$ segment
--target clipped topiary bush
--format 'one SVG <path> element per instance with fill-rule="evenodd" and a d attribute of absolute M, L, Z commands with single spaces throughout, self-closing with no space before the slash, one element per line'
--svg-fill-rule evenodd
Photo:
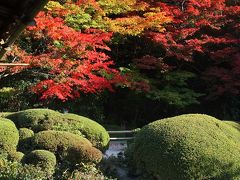
<path fill-rule="evenodd" d="M 4 118 L 0 118 L 0 151 L 12 152 L 16 151 L 16 149 L 19 139 L 19 134 L 17 129 L 15 125 L 12 121 L 9 120 Z"/>
<path fill-rule="evenodd" d="M 35 150 L 24 156 L 22 160 L 23 164 L 27 164 L 34 165 L 38 167 L 39 167 L 50 176 L 54 173 L 54 170 L 57 163 L 55 155 L 51 152 L 46 150 Z"/>
<path fill-rule="evenodd" d="M 26 128 L 20 128 L 19 131 L 19 140 L 24 140 L 30 138 L 34 136 L 34 132 L 30 129 Z"/>
<path fill-rule="evenodd" d="M 87 138 L 93 145 L 94 146 L 101 150 L 106 150 L 108 146 L 110 138 L 109 139 L 109 135 L 105 128 L 96 122 L 88 118 L 74 114 L 69 113 L 63 115 L 64 120 L 63 121 L 59 121 L 59 123 L 54 125 L 53 129 L 56 130 L 72 132 L 72 133 L 81 135 Z"/>
<path fill-rule="evenodd" d="M 27 109 L 29 110 L 20 111 L 6 116 L 6 118 L 10 119 L 16 124 L 17 128 L 27 128 L 31 129 L 35 132 L 39 132 L 39 131 L 51 129 L 53 125 L 56 121 L 61 121 L 62 115 L 62 114 L 53 110 L 47 109 Z"/>
<path fill-rule="evenodd" d="M 73 114 L 64 114 L 48 109 L 30 109 L 18 112 L 5 116 L 10 119 L 15 123 L 18 128 L 28 128 L 36 132 L 47 130 L 55 130 L 66 131 L 86 137 L 93 145 L 99 149 L 103 150 L 107 149 L 109 141 L 109 136 L 105 128 L 96 122 L 85 117 Z"/>
<path fill-rule="evenodd" d="M 239 122 L 231 121 L 222 121 L 229 125 L 235 128 L 240 131 L 240 123 Z"/>
<path fill-rule="evenodd" d="M 32 151 L 32 139 L 34 135 L 34 132 L 31 130 L 27 128 L 20 128 L 19 131 L 19 140 L 18 147 L 17 147 L 19 151 L 26 153 L 28 153 Z"/>
<path fill-rule="evenodd" d="M 195 114 L 190 114 L 188 115 L 183 115 L 156 121 L 145 126 L 137 133 L 135 141 L 133 159 L 137 167 L 152 175 L 158 179 L 176 179 L 180 180 L 197 179 L 240 179 L 240 132 L 236 129 L 217 119 L 207 115 Z"/>
<path fill-rule="evenodd" d="M 5 118 L 7 118 L 5 117 L 11 114 L 13 114 L 13 112 L 1 112 L 0 115 L 0 117 Z"/>
<path fill-rule="evenodd" d="M 78 163 L 85 162 L 92 162 L 99 163 L 102 158 L 102 153 L 98 149 L 94 148 L 90 142 L 86 139 L 78 135 L 73 134 L 68 132 L 60 131 L 48 130 L 50 131 L 42 131 L 36 134 L 35 135 L 33 139 L 33 144 L 35 149 L 45 149 L 50 151 L 56 154 L 59 161 L 64 161 L 64 160 L 68 161 L 72 164 L 74 165 Z"/>
<path fill-rule="evenodd" d="M 22 159 L 24 155 L 24 153 L 20 152 L 10 152 L 8 155 L 8 159 L 11 161 L 21 162 Z"/>

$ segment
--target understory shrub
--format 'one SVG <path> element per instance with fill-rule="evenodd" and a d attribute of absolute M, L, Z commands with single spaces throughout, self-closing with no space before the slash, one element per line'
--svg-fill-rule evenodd
<path fill-rule="evenodd" d="M 51 152 L 46 150 L 35 150 L 31 152 L 23 157 L 22 162 L 25 164 L 29 164 L 34 165 L 41 168 L 49 176 L 51 176 L 54 172 L 55 167 L 57 163 L 55 155 Z"/>
<path fill-rule="evenodd" d="M 47 130 L 55 130 L 66 131 L 86 137 L 95 147 L 101 150 L 106 150 L 108 146 L 109 142 L 109 135 L 104 127 L 92 120 L 85 117 L 74 114 L 64 114 L 48 109 L 29 109 L 23 111 L 17 112 L 6 116 L 6 118 L 11 119 L 15 123 L 18 128 L 28 128 L 36 132 Z M 25 133 L 24 131 L 21 133 Z"/>
<path fill-rule="evenodd" d="M 8 159 L 11 161 L 17 162 L 21 162 L 22 159 L 24 155 L 24 153 L 20 152 L 16 151 L 18 152 L 10 152 L 8 155 Z"/>
<path fill-rule="evenodd" d="M 15 125 L 12 121 L 9 120 L 4 118 L 0 118 L 0 151 L 12 152 L 17 150 L 16 149 L 19 139 L 19 134 L 17 129 Z"/>
<path fill-rule="evenodd" d="M 79 134 L 82 135 L 88 139 L 93 145 L 94 146 L 101 150 L 106 150 L 108 146 L 110 138 L 108 133 L 105 128 L 96 122 L 88 118 L 74 114 L 68 113 L 69 114 L 64 114 L 63 118 L 64 120 L 55 125 L 53 129 L 58 130 L 71 132 L 75 134 Z"/>
<path fill-rule="evenodd" d="M 0 180 L 43 180 L 47 179 L 46 173 L 44 172 L 38 167 L 31 165 L 23 165 L 19 162 L 13 161 L 8 161 L 5 157 L 1 156 L 0 159 Z"/>
<path fill-rule="evenodd" d="M 235 128 L 211 116 L 198 114 L 188 114 L 160 120 L 156 121 L 145 126 L 138 132 L 132 148 L 134 152 L 132 159 L 138 169 L 144 171 L 158 179 L 176 179 L 180 180 L 201 179 L 240 179 L 240 132 Z"/>
<path fill-rule="evenodd" d="M 42 130 L 47 130 L 51 129 L 53 125 L 56 121 L 60 121 L 62 117 L 62 114 L 56 111 L 48 109 L 30 109 L 22 111 L 21 111 L 14 113 L 13 113 L 5 117 L 9 119 L 10 119 L 16 124 L 17 128 L 28 128 L 34 131 L 35 132 L 44 131 Z"/>
<path fill-rule="evenodd" d="M 33 139 L 33 145 L 35 149 L 43 149 L 48 150 L 56 154 L 57 158 L 59 161 L 66 160 L 70 163 L 74 165 L 83 162 L 92 162 L 96 163 L 100 162 L 102 158 L 102 154 L 99 150 L 92 146 L 92 144 L 86 139 L 78 135 L 73 134 L 68 132 L 60 131 L 48 130 L 50 131 L 42 131 L 36 134 L 35 135 Z"/>
<path fill-rule="evenodd" d="M 32 148 L 32 139 L 34 135 L 34 132 L 31 130 L 27 128 L 20 128 L 19 131 L 19 137 L 18 150 L 22 152 L 27 153 L 31 152 Z"/>
<path fill-rule="evenodd" d="M 29 109 L 18 112 L 3 114 L 5 118 L 0 117 L 0 152 L 7 154 L 3 162 L 4 167 L 0 173 L 0 177 L 3 179 L 18 179 L 18 175 L 22 179 L 49 179 L 69 177 L 80 177 L 84 180 L 84 173 L 89 177 L 105 177 L 100 173 L 85 173 L 80 169 L 78 169 L 79 165 L 85 163 L 90 166 L 95 165 L 101 161 L 102 157 L 102 153 L 99 149 L 103 150 L 106 149 L 109 141 L 109 135 L 103 126 L 87 118 L 72 114 L 67 114 L 67 115 L 48 109 Z M 26 171 L 26 177 L 21 171 Z M 66 176 L 66 171 L 68 172 Z"/>

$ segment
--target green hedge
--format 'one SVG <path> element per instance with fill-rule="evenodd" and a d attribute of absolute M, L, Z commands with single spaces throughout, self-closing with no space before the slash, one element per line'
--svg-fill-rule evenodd
<path fill-rule="evenodd" d="M 39 167 L 45 172 L 50 176 L 54 173 L 55 167 L 57 163 L 55 155 L 51 152 L 46 150 L 35 150 L 31 152 L 23 157 L 22 162 L 25 164 L 33 165 Z"/>
<path fill-rule="evenodd" d="M 98 149 L 94 148 L 90 142 L 86 139 L 78 135 L 73 134 L 68 132 L 60 131 L 56 131 L 50 130 L 48 131 L 42 131 L 36 134 L 35 135 L 33 139 L 33 145 L 35 149 L 43 149 L 48 150 L 54 153 L 57 157 L 59 161 L 65 160 L 74 165 L 83 162 L 93 162 L 97 163 L 101 161 L 102 157 L 102 153 Z"/>
<path fill-rule="evenodd" d="M 12 152 L 16 151 L 16 148 L 19 141 L 19 134 L 17 129 L 15 125 L 12 121 L 9 120 L 4 118 L 0 118 L 0 151 L 4 152 L 4 151 L 8 152 Z"/>
<path fill-rule="evenodd" d="M 19 131 L 19 140 L 18 147 L 17 149 L 22 152 L 27 153 L 31 152 L 32 150 L 32 139 L 34 135 L 34 132 L 31 130 L 27 128 L 20 128 Z"/>
<path fill-rule="evenodd" d="M 18 112 L 5 116 L 10 119 L 15 123 L 18 128 L 28 128 L 36 132 L 47 130 L 55 130 L 66 131 L 86 137 L 94 146 L 103 151 L 107 149 L 109 142 L 109 135 L 104 127 L 92 120 L 85 117 L 74 114 L 64 114 L 48 109 L 30 109 Z"/>
<path fill-rule="evenodd" d="M 176 179 L 180 180 L 197 179 L 240 179 L 240 132 L 236 129 L 230 126 L 225 123 L 210 116 L 198 114 L 190 114 L 188 115 L 183 115 L 156 121 L 145 126 L 137 133 L 133 149 L 134 149 L 133 160 L 137 167 L 159 179 Z"/>
<path fill-rule="evenodd" d="M 43 131 L 44 130 L 50 130 L 56 121 L 60 121 L 62 117 L 62 114 L 56 111 L 48 109 L 29 109 L 27 110 L 21 111 L 14 113 L 13 113 L 5 117 L 9 119 L 10 119 L 16 124 L 17 128 L 28 128 L 34 131 L 35 132 Z"/>
<path fill-rule="evenodd" d="M 101 150 L 106 150 L 108 146 L 110 138 L 108 133 L 105 128 L 96 122 L 88 118 L 74 114 L 69 114 L 71 113 L 67 114 L 64 114 L 63 118 L 64 120 L 55 125 L 53 129 L 58 130 L 71 132 L 75 134 L 79 134 L 87 138 L 93 145 L 94 146 Z"/>
<path fill-rule="evenodd" d="M 240 131 L 240 123 L 239 122 L 231 121 L 224 121 L 225 123 L 235 128 Z"/>

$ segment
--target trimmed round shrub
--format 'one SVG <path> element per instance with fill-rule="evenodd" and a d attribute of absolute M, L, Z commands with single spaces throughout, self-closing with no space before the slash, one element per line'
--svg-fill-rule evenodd
<path fill-rule="evenodd" d="M 144 127 L 137 133 L 135 141 L 133 158 L 137 167 L 159 179 L 176 179 L 180 180 L 197 179 L 236 179 L 240 178 L 240 145 L 239 141 L 240 137 L 240 132 L 236 129 L 217 119 L 207 115 L 195 114 L 191 114 L 187 115 L 182 115 L 170 118 L 159 120 L 149 124 Z"/>
<path fill-rule="evenodd" d="M 19 134 L 17 129 L 15 125 L 12 121 L 9 120 L 4 118 L 0 118 L 0 151 L 12 152 L 16 151 L 16 149 L 19 139 Z"/>
<path fill-rule="evenodd" d="M 22 159 L 24 155 L 24 153 L 20 152 L 10 152 L 8 155 L 8 159 L 11 161 L 21 162 Z"/>
<path fill-rule="evenodd" d="M 5 116 L 7 116 L 14 113 L 15 112 L 1 112 L 0 115 L 0 117 L 5 118 L 7 117 Z"/>
<path fill-rule="evenodd" d="M 19 131 L 19 140 L 24 140 L 30 138 L 34 136 L 34 132 L 30 129 L 26 128 L 20 128 Z"/>
<path fill-rule="evenodd" d="M 99 149 L 103 150 L 107 149 L 109 142 L 109 135 L 103 126 L 102 126 L 96 122 L 85 117 L 72 114 L 64 114 L 48 109 L 30 109 L 18 112 L 5 116 L 10 119 L 15 123 L 18 128 L 28 128 L 36 132 L 47 130 L 55 130 L 66 131 L 86 137 L 93 145 Z"/>
<path fill-rule="evenodd" d="M 222 121 L 225 123 L 235 128 L 240 131 L 240 123 L 239 122 L 231 121 Z M 239 140 L 240 140 L 240 139 L 239 138 Z"/>
<path fill-rule="evenodd" d="M 50 151 L 54 153 L 59 161 L 64 161 L 64 160 L 68 161 L 72 164 L 77 164 L 83 162 L 92 162 L 99 163 L 102 158 L 102 153 L 98 149 L 94 148 L 90 142 L 86 139 L 78 135 L 73 134 L 68 132 L 60 131 L 48 130 L 50 131 L 42 131 L 36 134 L 35 135 L 33 139 L 33 144 L 35 149 L 45 149 Z"/>
<path fill-rule="evenodd" d="M 17 128 L 27 128 L 31 129 L 35 132 L 39 132 L 39 131 L 51 129 L 53 125 L 56 121 L 60 121 L 62 117 L 62 114 L 53 110 L 47 109 L 27 109 L 29 110 L 20 111 L 6 116 L 6 118 L 10 119 L 16 124 Z"/>
<path fill-rule="evenodd" d="M 27 128 L 20 128 L 19 131 L 19 140 L 18 147 L 17 147 L 19 151 L 26 153 L 28 153 L 32 151 L 32 139 L 34 135 L 34 132 L 31 130 Z"/>
<path fill-rule="evenodd" d="M 103 151 L 107 149 L 109 142 L 110 138 L 108 133 L 105 128 L 98 123 L 88 118 L 74 114 L 69 113 L 63 115 L 64 120 L 60 122 L 53 127 L 54 130 L 66 131 L 81 135 L 87 138 L 93 145 L 94 146 Z"/>
<path fill-rule="evenodd" d="M 56 164 L 57 163 L 55 155 L 51 152 L 46 150 L 35 150 L 31 152 L 23 157 L 22 161 L 24 164 L 33 165 L 40 167 L 43 171 L 50 175 L 52 175 L 54 171 Z"/>

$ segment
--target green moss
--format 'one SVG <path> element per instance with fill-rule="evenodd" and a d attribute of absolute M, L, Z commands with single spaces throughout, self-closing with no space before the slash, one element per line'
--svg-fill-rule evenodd
<path fill-rule="evenodd" d="M 32 139 L 34 135 L 34 132 L 31 130 L 27 128 L 20 128 L 19 131 L 19 137 L 18 150 L 25 153 L 30 153 L 28 152 L 32 151 Z"/>
<path fill-rule="evenodd" d="M 57 163 L 55 155 L 51 152 L 46 150 L 35 150 L 31 152 L 23 157 L 22 162 L 25 164 L 29 164 L 34 165 L 39 167 L 45 172 L 50 175 L 52 175 L 54 171 L 56 164 Z"/>
<path fill-rule="evenodd" d="M 69 161 L 69 163 L 74 164 L 74 165 L 78 163 L 85 162 L 98 162 L 100 161 L 102 157 L 102 153 L 98 149 L 94 148 L 90 142 L 86 139 L 78 135 L 73 134 L 68 132 L 60 131 L 55 131 L 51 130 L 47 131 L 42 131 L 34 135 L 33 144 L 35 149 L 45 149 L 50 151 L 56 154 L 59 161 Z"/>
<path fill-rule="evenodd" d="M 180 180 L 195 179 L 235 179 L 240 178 L 240 132 L 236 129 L 230 126 L 225 123 L 210 116 L 198 114 L 191 114 L 187 115 L 183 115 L 156 121 L 142 128 L 136 136 L 134 148 L 134 160 L 138 167 L 143 169 L 154 176 L 159 179 L 176 179 Z"/>
<path fill-rule="evenodd" d="M 64 120 L 55 125 L 53 129 L 58 130 L 72 132 L 72 133 L 82 135 L 88 139 L 93 145 L 99 149 L 103 150 L 107 149 L 109 143 L 110 137 L 109 139 L 109 135 L 105 128 L 96 122 L 85 117 L 74 114 L 69 114 L 71 113 L 67 114 L 64 114 L 63 119 L 64 117 Z"/>
<path fill-rule="evenodd" d="M 53 125 L 56 121 L 60 121 L 62 117 L 62 114 L 58 112 L 48 109 L 30 109 L 26 110 L 14 113 L 7 116 L 5 117 L 9 119 L 10 119 L 15 123 L 18 128 L 27 128 L 31 129 L 35 132 L 39 132 L 39 131 L 51 129 Z"/>
<path fill-rule="evenodd" d="M 24 155 L 24 153 L 20 152 L 12 152 L 8 154 L 8 159 L 11 161 L 21 162 L 22 159 Z"/>
<path fill-rule="evenodd" d="M 9 152 L 16 151 L 16 147 L 18 143 L 19 139 L 19 136 L 18 131 L 15 125 L 12 121 L 9 120 L 4 118 L 0 118 L 0 151 L 4 151 Z"/>

